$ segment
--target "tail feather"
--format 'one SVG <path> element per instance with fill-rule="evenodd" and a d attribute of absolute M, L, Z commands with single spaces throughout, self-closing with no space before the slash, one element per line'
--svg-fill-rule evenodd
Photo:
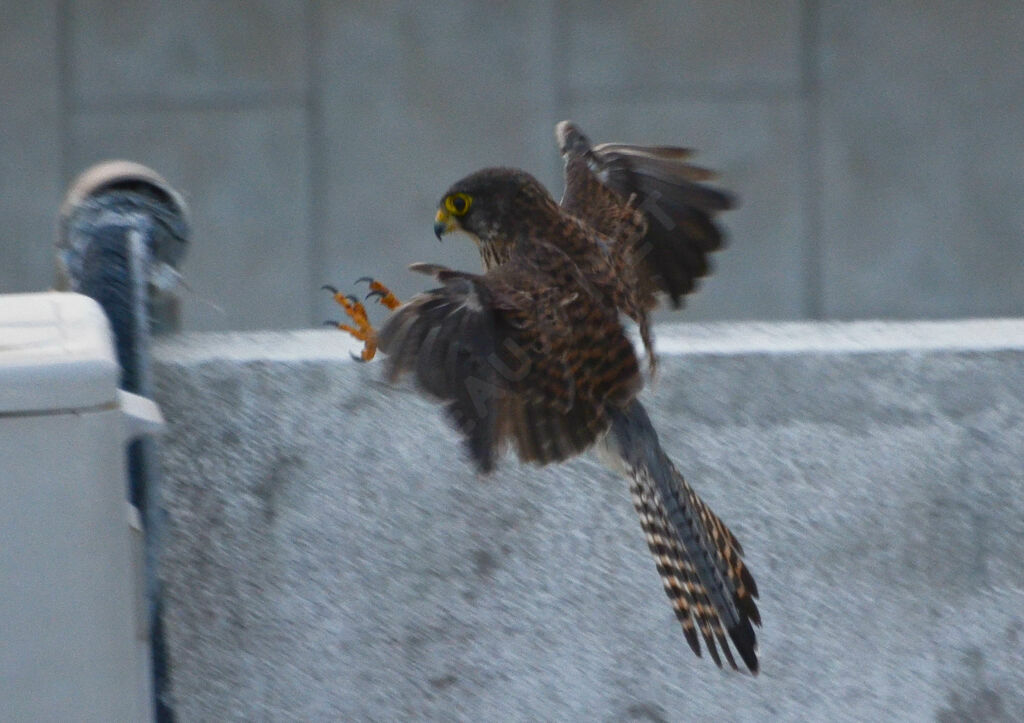
<path fill-rule="evenodd" d="M 635 400 L 625 409 L 611 412 L 612 423 L 604 445 L 617 465 L 631 480 L 631 495 L 659 573 L 690 647 L 700 656 L 699 632 L 712 659 L 722 667 L 718 647 L 731 667 L 738 668 L 729 646 L 728 639 L 749 670 L 756 674 L 759 669 L 756 637 L 752 624 L 760 625 L 760 615 L 754 601 L 757 591 L 753 578 L 741 559 L 741 547 L 733 534 L 696 494 L 665 454 L 643 406 Z"/>

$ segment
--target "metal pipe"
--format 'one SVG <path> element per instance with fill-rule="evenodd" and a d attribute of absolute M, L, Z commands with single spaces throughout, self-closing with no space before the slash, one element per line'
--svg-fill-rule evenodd
<path fill-rule="evenodd" d="M 103 308 L 111 324 L 122 373 L 121 386 L 126 390 L 152 399 L 154 389 L 150 351 L 151 335 L 180 328 L 180 305 L 175 292 L 181 278 L 177 268 L 187 248 L 190 232 L 187 208 L 180 194 L 150 168 L 126 161 L 110 161 L 87 169 L 70 187 L 61 206 L 57 256 L 57 289 L 75 291 L 94 298 Z M 128 447 L 129 499 L 140 511 L 145 533 L 145 580 L 152 666 L 155 720 L 163 722 L 175 720 L 169 696 L 169 661 L 161 621 L 162 602 L 158 563 L 160 539 L 164 520 L 159 501 L 159 472 L 155 443 L 150 437 L 133 441 Z"/>

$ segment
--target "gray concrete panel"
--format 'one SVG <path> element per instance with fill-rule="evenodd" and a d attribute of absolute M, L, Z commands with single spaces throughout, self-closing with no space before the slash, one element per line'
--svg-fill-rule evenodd
<path fill-rule="evenodd" d="M 438 244 L 432 233 L 433 217 L 444 189 L 463 176 L 484 166 L 511 165 L 529 170 L 548 184 L 556 179 L 557 153 L 553 138 L 553 86 L 551 80 L 551 3 L 484 4 L 467 2 L 427 3 L 326 4 L 320 9 L 317 71 L 321 105 L 319 112 L 323 143 L 317 192 L 322 261 L 313 274 L 344 287 L 363 275 L 376 275 L 404 297 L 427 286 L 432 280 L 407 273 L 406 266 L 414 261 L 429 261 L 478 270 L 480 258 L 471 243 L 461 236 Z M 334 314 L 327 297 L 318 297 L 320 319 Z"/>
<path fill-rule="evenodd" d="M 58 85 L 59 58 L 57 48 L 58 2 L 19 3 L 15 0 L 0 1 L 0 293 L 39 291 L 50 287 L 54 277 L 53 244 L 56 237 L 56 215 L 63 190 L 61 186 L 61 112 Z"/>
<path fill-rule="evenodd" d="M 185 336 L 159 346 L 160 403 L 169 426 L 162 448 L 169 522 L 165 563 L 168 632 L 177 705 L 182 719 L 707 720 L 919 720 L 1012 719 L 1024 706 L 1024 676 L 1019 661 L 1024 625 L 1024 505 L 1019 494 L 1024 451 L 1024 325 L 1009 321 L 944 324 L 724 325 L 661 327 L 662 376 L 644 397 L 665 447 L 700 493 L 737 533 L 761 589 L 763 673 L 757 678 L 718 670 L 690 653 L 659 584 L 623 481 L 587 457 L 557 468 L 537 469 L 506 460 L 495 475 L 480 480 L 461 456 L 436 407 L 407 388 L 394 389 L 380 381 L 380 367 L 347 362 L 350 341 L 333 332 Z"/>
<path fill-rule="evenodd" d="M 566 88 L 573 95 L 623 95 L 631 99 L 651 99 L 660 94 L 683 91 L 716 94 L 795 92 L 800 84 L 800 39 L 801 3 L 794 0 L 729 0 L 725 2 L 672 2 L 668 0 L 649 0 L 627 3 L 563 2 L 560 22 L 561 70 Z"/>
<path fill-rule="evenodd" d="M 181 268 L 190 289 L 182 294 L 183 326 L 190 329 L 295 327 L 308 324 L 312 280 L 308 279 L 309 257 L 309 181 L 305 114 L 299 109 L 282 109 L 128 112 L 83 112 L 75 117 L 72 130 L 72 166 L 76 172 L 98 161 L 114 157 L 133 159 L 157 169 L 183 193 L 192 210 L 193 242 Z"/>
<path fill-rule="evenodd" d="M 824 311 L 828 317 L 926 317 L 1021 314 L 1024 310 L 1024 204 L 1024 161 L 1024 6 L 1017 2 L 960 3 L 930 13 L 920 4 L 828 2 L 822 5 L 821 51 L 822 217 Z"/>
<path fill-rule="evenodd" d="M 306 3 L 289 3 L 270 0 L 188 0 L 170 3 L 153 0 L 116 4 L 103 0 L 84 0 L 69 4 L 70 58 L 75 101 L 94 107 L 112 103 L 185 104 L 219 102 L 300 100 L 306 89 L 307 51 L 305 36 L 307 29 Z"/>

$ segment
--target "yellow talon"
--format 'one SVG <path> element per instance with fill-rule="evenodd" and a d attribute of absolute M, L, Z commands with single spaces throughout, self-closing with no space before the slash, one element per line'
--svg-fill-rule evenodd
<path fill-rule="evenodd" d="M 378 297 L 380 303 L 390 310 L 394 310 L 401 305 L 401 301 L 393 294 L 390 289 L 380 282 L 370 277 L 362 277 L 355 283 L 364 282 L 368 282 L 370 291 L 366 298 L 368 299 L 372 296 Z"/>
<path fill-rule="evenodd" d="M 364 305 L 353 296 L 343 294 L 335 288 L 330 286 L 322 287 L 332 293 L 334 301 L 342 307 L 354 324 L 352 325 L 332 321 L 327 323 L 350 334 L 356 339 L 364 342 L 364 348 L 359 356 L 351 355 L 358 361 L 367 362 L 374 358 L 377 348 L 376 332 L 369 320 Z"/>

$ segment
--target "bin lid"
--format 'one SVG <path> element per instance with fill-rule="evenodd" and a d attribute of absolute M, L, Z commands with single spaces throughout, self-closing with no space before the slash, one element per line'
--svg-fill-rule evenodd
<path fill-rule="evenodd" d="M 0 295 L 0 414 L 71 411 L 108 406 L 116 402 L 120 371 L 116 358 L 109 324 L 100 306 L 91 298 L 75 293 L 48 292 L 28 294 Z"/>

